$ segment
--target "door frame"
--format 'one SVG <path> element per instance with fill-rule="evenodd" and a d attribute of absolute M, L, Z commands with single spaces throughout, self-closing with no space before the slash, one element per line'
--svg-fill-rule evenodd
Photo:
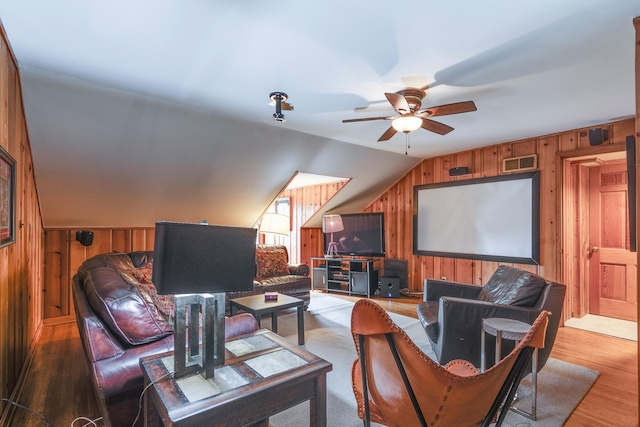
<path fill-rule="evenodd" d="M 558 175 L 559 201 L 558 206 L 560 211 L 558 216 L 561 220 L 560 247 L 561 252 L 560 275 L 567 289 L 563 315 L 565 321 L 573 317 L 581 317 L 589 313 L 589 276 L 587 256 L 589 246 L 588 199 L 589 185 L 588 168 L 590 163 L 598 163 L 598 155 L 619 153 L 626 157 L 626 148 L 624 144 L 610 144 L 603 146 L 599 146 L 557 153 L 558 161 L 562 171 Z"/>

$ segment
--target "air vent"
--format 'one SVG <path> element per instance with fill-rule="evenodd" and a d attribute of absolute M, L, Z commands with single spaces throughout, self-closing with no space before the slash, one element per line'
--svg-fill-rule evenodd
<path fill-rule="evenodd" d="M 503 172 L 519 172 L 524 171 L 533 170 L 537 169 L 537 155 L 532 155 L 524 156 L 508 158 L 503 160 Z"/>

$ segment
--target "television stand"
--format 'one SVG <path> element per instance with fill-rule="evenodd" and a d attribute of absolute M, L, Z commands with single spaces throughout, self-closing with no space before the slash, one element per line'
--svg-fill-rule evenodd
<path fill-rule="evenodd" d="M 312 289 L 333 292 L 370 297 L 374 294 L 377 289 L 378 283 L 378 271 L 375 267 L 376 259 L 359 259 L 355 257 L 349 258 L 311 258 L 312 270 Z"/>

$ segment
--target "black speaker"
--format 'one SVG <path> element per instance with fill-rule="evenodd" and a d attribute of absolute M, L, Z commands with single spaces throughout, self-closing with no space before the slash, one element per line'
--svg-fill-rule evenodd
<path fill-rule="evenodd" d="M 379 285 L 380 296 L 388 298 L 395 298 L 399 297 L 400 283 L 400 277 L 390 277 L 384 276 L 380 278 Z"/>
<path fill-rule="evenodd" d="M 76 233 L 76 239 L 81 245 L 85 246 L 89 246 L 92 244 L 93 240 L 94 233 L 92 231 L 84 230 L 78 230 Z"/>
<path fill-rule="evenodd" d="M 608 140 L 608 130 L 600 128 L 596 128 L 589 130 L 589 142 L 590 146 L 597 146 Z"/>
<path fill-rule="evenodd" d="M 449 171 L 449 176 L 457 176 L 469 174 L 469 168 L 465 166 L 463 167 L 458 167 L 450 168 Z"/>

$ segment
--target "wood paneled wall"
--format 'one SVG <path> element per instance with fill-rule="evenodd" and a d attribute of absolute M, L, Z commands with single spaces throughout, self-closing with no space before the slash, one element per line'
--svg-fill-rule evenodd
<path fill-rule="evenodd" d="M 154 250 L 154 228 L 115 228 L 86 228 L 94 233 L 93 243 L 89 246 L 83 246 L 75 238 L 78 229 L 45 229 L 45 258 L 44 281 L 45 292 L 44 307 L 44 317 L 49 318 L 74 314 L 71 290 L 71 282 L 79 266 L 87 259 L 99 254 L 111 252 L 125 252 L 149 250 Z"/>
<path fill-rule="evenodd" d="M 0 144 L 16 161 L 16 243 L 0 248 L 0 397 L 9 398 L 16 387 L 29 352 L 40 330 L 42 318 L 43 240 L 43 227 L 33 167 L 31 149 L 28 136 L 22 100 L 18 67 L 5 33 L 4 28 L 0 26 Z M 5 409 L 5 403 L 0 401 L 0 409 Z"/>
<path fill-rule="evenodd" d="M 366 208 L 364 212 L 385 212 L 385 224 L 387 257 L 405 259 L 409 261 L 410 290 L 417 292 L 422 290 L 424 279 L 445 277 L 450 280 L 483 285 L 497 267 L 497 262 L 413 255 L 412 243 L 413 229 L 413 187 L 417 185 L 500 175 L 504 158 L 536 154 L 538 158 L 538 169 L 541 175 L 540 208 L 540 239 L 541 261 L 540 266 L 522 265 L 517 266 L 539 274 L 550 280 L 563 282 L 563 264 L 571 261 L 563 258 L 560 248 L 561 235 L 562 159 L 614 149 L 624 151 L 626 136 L 635 134 L 635 119 L 629 119 L 599 126 L 609 130 L 610 139 L 601 146 L 591 147 L 588 140 L 588 129 L 578 129 L 565 132 L 485 147 L 477 149 L 425 159 Z M 319 228 L 308 228 L 301 231 L 302 262 L 308 262 L 312 256 L 322 256 L 322 234 Z M 468 166 L 471 173 L 465 176 L 449 177 L 448 170 L 453 167 Z"/>

